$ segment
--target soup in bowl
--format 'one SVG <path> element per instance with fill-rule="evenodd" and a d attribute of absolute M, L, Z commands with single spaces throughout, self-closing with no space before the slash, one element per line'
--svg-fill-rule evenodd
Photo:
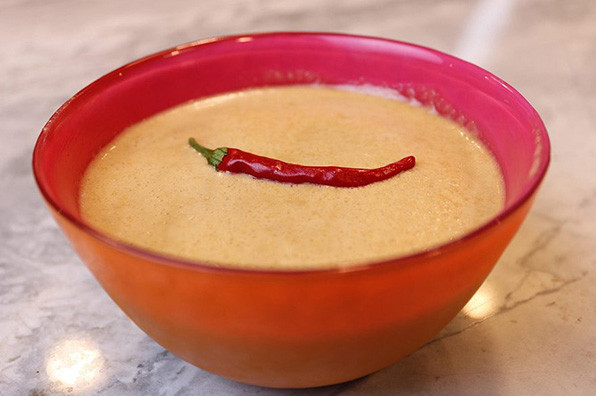
<path fill-rule="evenodd" d="M 113 300 L 148 335 L 177 356 L 201 368 L 241 382 L 272 387 L 309 387 L 333 384 L 366 375 L 394 363 L 426 343 L 457 314 L 482 283 L 525 218 L 548 166 L 550 153 L 547 132 L 536 111 L 517 91 L 485 70 L 438 51 L 388 39 L 334 34 L 304 33 L 269 33 L 211 39 L 183 45 L 135 61 L 95 81 L 62 106 L 44 127 L 34 151 L 33 167 L 37 183 L 54 217 L 83 261 Z M 198 137 L 202 144 L 232 146 L 296 164 L 375 168 L 410 154 L 416 155 L 416 166 L 392 178 L 365 186 L 344 188 L 263 180 L 215 170 L 186 143 L 189 137 Z M 487 210 L 470 222 L 464 219 L 472 201 Z M 396 125 L 409 124 L 410 136 L 394 128 L 383 131 L 383 116 Z M 184 199 L 156 193 L 169 185 L 182 192 Z M 153 200 L 162 202 L 157 212 L 138 211 Z M 447 202 L 455 202 L 445 216 L 433 210 Z M 411 213 L 420 202 L 429 202 L 411 217 L 392 216 Z M 463 151 L 452 150 L 448 140 L 462 141 Z M 144 143 L 165 149 L 143 154 Z M 442 168 L 455 175 L 439 183 Z M 161 221 L 135 223 L 144 214 Z M 408 121 L 411 113 L 431 121 Z M 414 230 L 423 237 L 404 240 Z M 371 108 L 364 116 L 352 109 Z M 475 198 L 458 200 L 470 191 Z M 119 167 L 134 160 L 132 168 Z M 374 217 L 379 223 L 363 224 Z M 163 228 L 170 219 L 176 225 Z"/>

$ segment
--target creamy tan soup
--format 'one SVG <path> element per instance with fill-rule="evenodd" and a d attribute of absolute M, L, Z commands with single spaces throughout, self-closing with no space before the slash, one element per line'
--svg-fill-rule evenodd
<path fill-rule="evenodd" d="M 498 165 L 485 147 L 459 125 L 408 102 L 351 90 L 309 86 L 249 90 L 195 101 L 161 113 L 128 128 L 101 152 L 88 168 L 83 180 L 80 197 L 82 215 L 94 227 L 120 240 L 164 254 L 229 267 L 289 269 L 331 268 L 415 253 L 454 239 L 484 223 L 500 211 L 504 203 L 504 187 Z M 388 180 L 356 188 L 341 188 L 309 184 L 296 185 L 256 179 L 247 175 L 218 172 L 198 153 L 187 144 L 190 136 L 206 147 L 233 147 L 261 155 L 299 164 L 375 168 L 414 154 L 417 162 L 415 167 Z"/>

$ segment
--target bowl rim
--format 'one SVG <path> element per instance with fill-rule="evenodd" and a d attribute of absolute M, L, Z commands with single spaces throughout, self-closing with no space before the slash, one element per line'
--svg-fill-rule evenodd
<path fill-rule="evenodd" d="M 106 244 L 120 251 L 161 264 L 206 272 L 228 274 L 290 276 L 305 275 L 334 275 L 356 273 L 374 268 L 379 269 L 383 267 L 404 265 L 410 263 L 415 265 L 422 261 L 456 249 L 460 245 L 495 227 L 509 217 L 533 197 L 545 177 L 551 158 L 551 148 L 550 141 L 545 125 L 538 113 L 522 94 L 505 81 L 477 65 L 435 49 L 413 43 L 381 37 L 344 33 L 309 31 L 274 31 L 268 32 L 226 35 L 217 36 L 184 43 L 131 61 L 98 78 L 80 90 L 58 108 L 44 125 L 34 147 L 32 158 L 32 167 L 34 179 L 45 201 L 56 214 L 64 218 L 81 231 Z M 534 117 L 541 137 L 541 162 L 534 175 L 532 181 L 525 191 L 497 214 L 481 225 L 455 239 L 427 249 L 410 254 L 371 260 L 334 267 L 296 269 L 246 268 L 183 258 L 152 251 L 112 237 L 100 231 L 68 211 L 64 210 L 53 200 L 41 179 L 37 164 L 45 137 L 52 126 L 68 109 L 73 102 L 108 79 L 115 77 L 131 67 L 182 51 L 194 50 L 202 46 L 225 41 L 241 41 L 255 38 L 280 37 L 285 36 L 301 36 L 312 38 L 330 38 L 342 40 L 368 40 L 399 45 L 423 51 L 468 68 L 491 79 L 521 101 L 531 112 L 530 116 Z"/>

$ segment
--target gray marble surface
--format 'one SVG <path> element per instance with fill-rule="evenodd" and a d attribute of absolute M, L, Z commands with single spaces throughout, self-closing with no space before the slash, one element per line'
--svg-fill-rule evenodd
<path fill-rule="evenodd" d="M 325 395 L 390 394 L 509 395 L 542 394 L 587 395 L 596 393 L 596 148 L 596 2 L 589 0 L 457 0 L 435 1 L 345 0 L 341 2 L 309 0 L 245 1 L 168 1 L 0 0 L 0 299 L 0 395 L 258 395 L 299 394 Z M 273 30 L 312 30 L 347 32 L 401 39 L 447 51 L 477 63 L 510 82 L 534 104 L 548 127 L 553 144 L 552 165 L 530 216 L 478 294 L 434 340 L 405 359 L 380 372 L 346 384 L 303 391 L 272 390 L 243 385 L 212 375 L 181 361 L 152 341 L 118 310 L 70 248 L 46 210 L 33 181 L 30 166 L 32 147 L 42 126 L 56 108 L 89 82 L 122 64 L 149 53 L 200 38 L 223 34 Z"/>

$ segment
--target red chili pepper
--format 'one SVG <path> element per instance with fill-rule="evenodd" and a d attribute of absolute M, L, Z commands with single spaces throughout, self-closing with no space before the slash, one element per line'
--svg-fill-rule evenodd
<path fill-rule="evenodd" d="M 209 164 L 213 166 L 219 171 L 248 174 L 261 179 L 267 179 L 281 182 L 298 184 L 303 183 L 308 183 L 341 187 L 357 187 L 388 179 L 415 166 L 415 159 L 412 155 L 398 161 L 379 168 L 371 169 L 351 168 L 332 166 L 306 166 L 289 163 L 249 153 L 238 149 L 222 147 L 212 150 L 199 145 L 194 138 L 189 138 L 189 144 L 206 158 Z"/>

